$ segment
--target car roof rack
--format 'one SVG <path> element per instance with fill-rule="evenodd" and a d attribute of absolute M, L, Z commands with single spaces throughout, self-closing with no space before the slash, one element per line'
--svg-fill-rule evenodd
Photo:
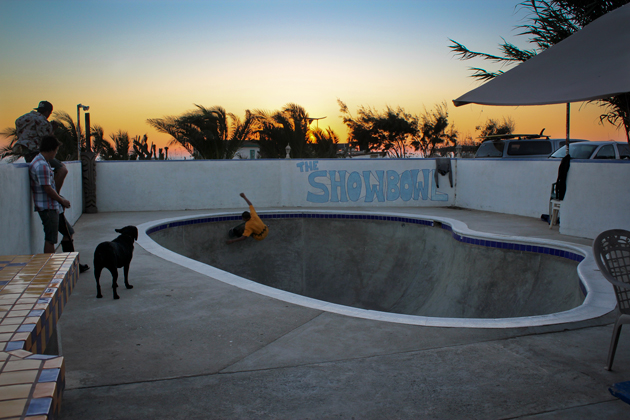
<path fill-rule="evenodd" d="M 481 137 L 483 142 L 488 141 L 493 141 L 514 139 L 518 140 L 531 139 L 549 139 L 549 135 L 544 135 L 543 133 L 545 129 L 543 128 L 539 134 L 500 134 L 485 136 Z"/>

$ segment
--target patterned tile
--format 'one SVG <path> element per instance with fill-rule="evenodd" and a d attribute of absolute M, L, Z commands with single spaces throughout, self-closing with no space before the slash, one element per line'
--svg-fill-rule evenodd
<path fill-rule="evenodd" d="M 63 253 L 61 254 L 44 254 L 25 256 L 0 256 L 0 418 L 41 419 L 55 418 L 59 415 L 63 390 L 65 386 L 65 369 L 63 356 L 42 355 L 54 331 L 65 304 L 78 278 L 78 253 Z"/>

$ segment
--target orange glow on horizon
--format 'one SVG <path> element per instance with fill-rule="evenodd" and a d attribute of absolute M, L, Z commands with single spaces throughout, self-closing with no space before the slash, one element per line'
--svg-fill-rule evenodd
<path fill-rule="evenodd" d="M 496 107 L 471 105 L 455 108 L 450 101 L 480 85 L 470 78 L 469 66 L 474 63 L 458 61 L 449 50 L 449 38 L 461 41 L 478 51 L 494 52 L 501 38 L 525 48 L 527 44 L 513 33 L 521 18 L 502 0 L 467 2 L 459 0 L 423 1 L 319 1 L 314 8 L 311 2 L 294 2 L 290 8 L 280 2 L 240 2 L 248 7 L 234 7 L 235 2 L 204 1 L 152 2 L 133 0 L 118 2 L 37 1 L 37 7 L 22 0 L 5 0 L 0 18 L 0 48 L 4 54 L 0 66 L 0 130 L 13 127 L 16 119 L 45 99 L 75 119 L 78 102 L 90 106 L 91 125 L 102 125 L 107 139 L 121 129 L 132 137 L 147 134 L 149 142 L 163 149 L 172 139 L 149 126 L 146 119 L 180 115 L 199 106 L 220 106 L 243 119 L 246 110 L 277 111 L 289 102 L 302 106 L 311 117 L 328 117 L 313 124 L 323 129 L 329 127 L 346 143 L 348 132 L 341 118 L 337 98 L 345 102 L 353 116 L 361 105 L 383 111 L 387 106 L 404 108 L 407 113 L 419 115 L 446 101 L 450 119 L 462 138 L 478 136 L 475 128 L 490 119 L 513 118 L 517 132 L 539 133 L 542 128 L 552 137 L 565 138 L 565 105 L 526 107 Z M 572 104 L 571 138 L 626 141 L 625 133 L 598 121 L 603 109 L 594 104 Z M 170 146 L 169 156 L 178 155 L 177 148 Z M 0 135 L 0 146 L 8 143 Z"/>

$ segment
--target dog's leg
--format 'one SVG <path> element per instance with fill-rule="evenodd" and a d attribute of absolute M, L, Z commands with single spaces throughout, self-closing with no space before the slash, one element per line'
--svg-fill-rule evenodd
<path fill-rule="evenodd" d="M 128 264 L 124 266 L 124 279 L 125 285 L 127 289 L 132 289 L 134 285 L 130 285 L 128 281 L 129 264 Z"/>
<path fill-rule="evenodd" d="M 117 268 L 112 269 L 114 270 L 110 270 L 112 273 L 112 280 L 113 298 L 115 299 L 119 299 L 119 295 L 117 294 L 117 290 L 116 290 L 118 286 L 117 284 L 118 272 Z"/>
<path fill-rule="evenodd" d="M 100 276 L 102 268 L 102 267 L 99 266 L 95 264 L 95 269 L 94 273 L 96 281 L 97 289 L 97 298 L 101 298 L 103 297 L 101 292 L 100 281 Z"/>

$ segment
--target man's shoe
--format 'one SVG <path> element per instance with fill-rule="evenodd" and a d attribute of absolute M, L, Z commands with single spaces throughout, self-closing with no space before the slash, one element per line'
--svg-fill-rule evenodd
<path fill-rule="evenodd" d="M 90 269 L 90 267 L 86 264 L 79 264 L 79 269 L 80 273 L 82 273 Z"/>

